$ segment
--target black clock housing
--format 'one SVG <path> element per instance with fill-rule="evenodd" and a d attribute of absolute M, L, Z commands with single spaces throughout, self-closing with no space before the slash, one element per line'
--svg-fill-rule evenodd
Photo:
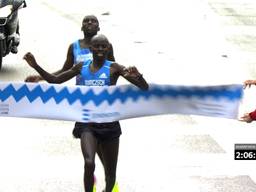
<path fill-rule="evenodd" d="M 235 144 L 234 157 L 235 160 L 256 160 L 256 144 Z"/>

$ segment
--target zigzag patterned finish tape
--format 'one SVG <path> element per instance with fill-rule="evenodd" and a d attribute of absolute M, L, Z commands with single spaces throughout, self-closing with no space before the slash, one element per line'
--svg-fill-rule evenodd
<path fill-rule="evenodd" d="M 125 85 L 104 87 L 69 86 L 53 84 L 21 83 L 0 83 L 0 115 L 4 116 L 55 119 L 85 122 L 107 122 L 144 116 L 166 114 L 187 114 L 229 118 L 237 118 L 239 103 L 243 93 L 242 85 L 200 86 L 183 86 L 165 85 L 151 84 L 148 91 L 141 90 L 132 85 Z"/>

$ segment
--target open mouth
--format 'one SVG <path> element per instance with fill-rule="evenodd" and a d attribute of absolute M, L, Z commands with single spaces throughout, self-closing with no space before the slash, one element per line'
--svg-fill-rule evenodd
<path fill-rule="evenodd" d="M 104 53 L 100 52 L 98 52 L 97 55 L 99 57 L 103 57 L 104 55 Z"/>

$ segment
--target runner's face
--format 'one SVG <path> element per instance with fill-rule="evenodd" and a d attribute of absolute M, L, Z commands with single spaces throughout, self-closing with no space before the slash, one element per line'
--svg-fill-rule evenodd
<path fill-rule="evenodd" d="M 94 16 L 87 16 L 83 19 L 82 26 L 82 30 L 84 33 L 91 34 L 97 34 L 97 33 L 99 30 L 99 24 L 97 18 Z"/>
<path fill-rule="evenodd" d="M 105 59 L 109 50 L 109 43 L 107 39 L 103 38 L 95 38 L 97 39 L 93 39 L 91 43 L 91 50 L 94 56 L 96 56 L 98 58 L 103 58 Z"/>

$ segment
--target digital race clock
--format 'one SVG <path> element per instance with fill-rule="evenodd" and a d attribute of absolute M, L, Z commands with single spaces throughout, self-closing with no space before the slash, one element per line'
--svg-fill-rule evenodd
<path fill-rule="evenodd" d="M 235 144 L 234 155 L 234 159 L 237 160 L 256 160 L 256 144 Z"/>

